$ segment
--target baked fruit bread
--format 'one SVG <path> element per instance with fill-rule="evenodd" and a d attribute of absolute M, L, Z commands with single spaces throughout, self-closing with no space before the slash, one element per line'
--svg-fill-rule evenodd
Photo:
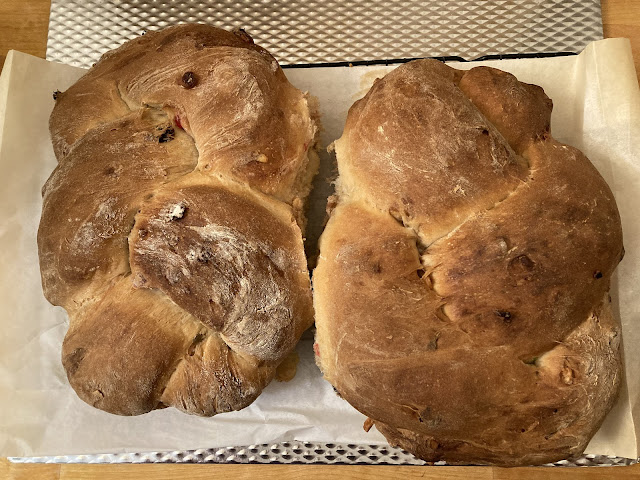
<path fill-rule="evenodd" d="M 290 85 L 275 59 L 242 31 L 234 33 L 204 25 L 175 26 L 137 38 L 104 56 L 89 72 L 64 93 L 59 93 L 50 120 L 51 138 L 59 164 L 43 188 L 43 208 L 38 241 L 43 290 L 49 302 L 66 308 L 71 321 L 62 347 L 62 359 L 70 383 L 83 401 L 113 414 L 136 415 L 169 405 L 191 414 L 208 416 L 248 406 L 274 377 L 276 367 L 293 350 L 303 331 L 313 323 L 310 283 L 303 247 L 304 204 L 317 168 L 315 111 L 306 95 Z"/>
<path fill-rule="evenodd" d="M 370 418 L 365 426 L 374 425 L 392 443 L 429 462 L 518 465 L 544 463 L 580 455 L 616 399 L 621 376 L 620 326 L 612 314 L 609 293 L 611 275 L 623 254 L 621 224 L 612 192 L 587 158 L 576 149 L 555 141 L 550 134 L 551 101 L 538 86 L 521 83 L 513 75 L 484 66 L 461 72 L 432 59 L 407 63 L 375 82 L 366 96 L 351 107 L 342 137 L 334 143 L 339 169 L 336 204 L 320 241 L 320 257 L 313 279 L 317 331 L 315 348 L 319 367 L 341 396 Z"/>

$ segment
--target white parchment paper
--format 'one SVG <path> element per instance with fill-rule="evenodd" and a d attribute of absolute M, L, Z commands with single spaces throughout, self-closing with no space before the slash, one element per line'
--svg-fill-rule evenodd
<path fill-rule="evenodd" d="M 313 360 L 312 340 L 308 334 L 297 347 L 301 358 L 296 377 L 289 383 L 272 382 L 254 404 L 243 410 L 210 418 L 191 417 L 169 408 L 137 417 L 117 417 L 90 407 L 77 398 L 67 382 L 60 360 L 60 347 L 68 323 L 63 309 L 49 305 L 42 295 L 37 255 L 36 234 L 41 208 L 40 188 L 56 165 L 48 133 L 48 117 L 53 106 L 52 91 L 67 89 L 84 71 L 15 52 L 9 52 L 0 81 L 0 318 L 0 456 L 34 456 L 183 450 L 297 440 L 362 444 L 386 443 L 375 429 L 366 434 L 362 428 L 364 417 L 335 395 L 330 385 L 323 380 Z M 557 139 L 581 149 L 599 169 L 615 193 L 622 218 L 626 256 L 615 275 L 612 295 L 623 325 L 626 370 L 624 389 L 616 405 L 586 452 L 634 458 L 638 456 L 637 436 L 640 432 L 640 158 L 640 95 L 628 40 L 612 39 L 592 43 L 580 56 L 496 61 L 453 65 L 465 69 L 484 63 L 513 73 L 522 81 L 541 85 L 554 102 L 552 133 Z M 286 69 L 286 73 L 294 85 L 315 95 L 320 101 L 324 129 L 321 140 L 323 147 L 340 136 L 349 106 L 366 92 L 376 77 L 382 76 L 394 67 L 369 66 Z M 323 221 L 325 199 L 330 190 L 328 179 L 335 173 L 335 161 L 325 152 L 312 200 L 308 238 L 317 238 Z"/>

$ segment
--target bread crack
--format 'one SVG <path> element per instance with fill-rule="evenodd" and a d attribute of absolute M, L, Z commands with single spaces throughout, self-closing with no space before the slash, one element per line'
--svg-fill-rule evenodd
<path fill-rule="evenodd" d="M 127 100 L 124 93 L 122 91 L 120 84 L 116 82 L 116 86 L 115 91 L 123 104 L 127 109 L 130 112 L 134 112 L 140 109 L 140 107 L 134 108 L 131 106 L 133 102 Z"/>
<path fill-rule="evenodd" d="M 198 332 L 194 337 L 184 354 L 176 362 L 172 371 L 167 378 L 167 379 L 162 390 L 157 396 L 157 401 L 162 403 L 162 398 L 166 390 L 171 383 L 173 378 L 182 364 L 186 359 L 195 355 L 195 351 L 198 345 L 203 343 L 208 337 L 211 332 L 207 329 Z M 183 408 L 187 410 L 186 406 L 183 402 Z"/>

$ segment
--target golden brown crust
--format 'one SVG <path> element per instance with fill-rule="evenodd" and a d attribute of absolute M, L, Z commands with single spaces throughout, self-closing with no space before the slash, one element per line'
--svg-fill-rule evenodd
<path fill-rule="evenodd" d="M 199 156 L 199 168 L 205 171 L 215 171 L 240 180 L 257 189 L 290 203 L 297 197 L 296 180 L 308 165 L 307 151 L 313 147 L 317 128 L 305 94 L 290 84 L 275 59 L 264 49 L 247 40 L 246 34 L 240 35 L 201 24 L 189 24 L 147 33 L 104 55 L 98 63 L 69 90 L 60 94 L 50 120 L 51 135 L 57 159 L 63 159 L 76 141 L 98 125 L 109 123 L 144 105 L 159 107 L 165 111 L 176 128 L 182 128 L 193 137 Z"/>
<path fill-rule="evenodd" d="M 622 232 L 613 194 L 592 165 L 579 151 L 554 141 L 547 130 L 551 104 L 539 87 L 523 84 L 504 72 L 481 67 L 462 74 L 432 60 L 411 62 L 376 83 L 370 92 L 351 109 L 344 135 L 337 143 L 340 197 L 320 242 L 320 260 L 313 276 L 318 362 L 325 376 L 348 401 L 372 420 L 389 441 L 428 461 L 514 465 L 545 463 L 580 454 L 612 405 L 620 383 L 619 325 L 612 315 L 608 295 L 611 275 L 622 255 Z M 494 148 L 473 141 L 465 151 L 459 146 L 474 137 L 469 118 L 486 128 Z M 380 124 L 402 125 L 377 138 L 369 135 Z M 469 181 L 462 200 L 451 184 L 463 176 Z M 392 178 L 383 158 L 405 162 Z M 394 210 L 405 197 L 413 200 L 400 215 Z M 495 151 L 505 152 L 509 161 L 495 163 Z M 372 169 L 365 177 L 363 167 Z"/>
<path fill-rule="evenodd" d="M 43 209 L 38 237 L 41 270 L 44 292 L 50 301 L 72 312 L 85 296 L 84 290 L 96 276 L 109 278 L 125 274 L 129 269 L 127 259 L 127 236 L 138 208 L 146 195 L 160 184 L 173 181 L 194 169 L 197 163 L 197 152 L 189 136 L 178 130 L 173 141 L 159 143 L 158 139 L 171 125 L 162 113 L 144 109 L 137 112 L 133 112 L 109 124 L 97 127 L 73 144 L 73 150 L 56 168 L 43 187 Z"/>
<path fill-rule="evenodd" d="M 348 116 L 343 136 L 335 142 L 336 155 L 341 159 L 339 185 L 342 191 L 369 203 L 422 232 L 422 241 L 427 244 L 449 231 L 473 212 L 486 208 L 501 200 L 505 192 L 515 188 L 527 175 L 527 163 L 506 144 L 498 130 L 486 119 L 456 85 L 461 74 L 439 62 L 410 62 L 376 82 L 364 98 L 353 105 Z M 424 77 L 429 77 L 431 82 L 423 82 Z M 420 230 L 421 224 L 430 226 Z"/>
<path fill-rule="evenodd" d="M 210 177 L 195 172 L 169 185 L 142 205 L 129 236 L 130 262 L 134 287 L 160 289 L 175 303 L 189 312 L 212 331 L 218 333 L 233 350 L 266 362 L 282 360 L 282 353 L 292 350 L 303 331 L 291 315 L 292 310 L 310 319 L 313 314 L 309 307 L 309 283 L 299 230 L 290 209 L 268 197 L 258 196 L 250 190 L 232 184 L 226 185 Z"/>
<path fill-rule="evenodd" d="M 248 406 L 274 377 L 277 365 L 286 357 L 313 320 L 310 285 L 302 239 L 304 216 L 301 210 L 318 163 L 313 151 L 317 130 L 315 114 L 305 95 L 289 84 L 276 61 L 245 34 L 235 34 L 204 25 L 183 25 L 148 34 L 108 53 L 71 88 L 59 96 L 50 120 L 51 137 L 59 164 L 43 189 L 43 212 L 37 239 L 45 297 L 68 310 L 71 324 L 63 345 L 63 362 L 71 385 L 85 402 L 112 413 L 130 416 L 171 405 L 188 413 L 207 416 Z"/>

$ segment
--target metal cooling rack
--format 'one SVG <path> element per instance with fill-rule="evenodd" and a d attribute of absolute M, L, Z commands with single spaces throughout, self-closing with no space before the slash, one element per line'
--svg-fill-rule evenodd
<path fill-rule="evenodd" d="M 72 455 L 44 457 L 10 457 L 9 461 L 21 463 L 190 463 L 237 463 L 241 464 L 254 463 L 299 464 L 351 464 L 426 465 L 426 463 L 403 450 L 382 445 L 364 445 L 302 442 L 283 442 L 276 444 L 268 444 L 182 451 L 116 454 Z M 559 467 L 592 466 L 624 466 L 634 464 L 636 460 L 619 457 L 600 455 L 585 455 L 574 461 L 565 460 L 545 465 Z M 446 462 L 439 462 L 434 465 L 447 465 Z"/>
<path fill-rule="evenodd" d="M 101 54 L 140 34 L 146 29 L 157 29 L 174 24 L 188 22 L 206 23 L 225 28 L 241 27 L 246 29 L 258 43 L 269 50 L 283 65 L 365 61 L 380 61 L 405 58 L 457 56 L 469 60 L 488 55 L 579 52 L 589 43 L 603 38 L 600 0 L 494 0 L 490 1 L 446 0 L 376 0 L 276 0 L 165 1 L 143 0 L 118 0 L 102 1 L 52 0 L 47 53 L 47 59 L 82 67 L 89 67 L 98 60 Z"/>

